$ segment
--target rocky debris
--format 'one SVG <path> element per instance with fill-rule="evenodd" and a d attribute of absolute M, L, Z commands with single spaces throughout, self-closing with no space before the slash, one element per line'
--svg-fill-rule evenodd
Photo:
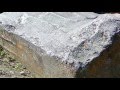
<path fill-rule="evenodd" d="M 27 75 L 25 71 L 21 71 L 20 74 L 24 76 L 28 76 Z"/>
<path fill-rule="evenodd" d="M 50 12 L 39 12 L 35 13 L 31 12 L 7 12 L 0 14 L 0 18 L 1 26 L 4 30 L 5 34 L 4 33 L 0 36 L 10 42 L 14 43 L 16 43 L 12 45 L 16 45 L 10 50 L 12 52 L 19 57 L 24 60 L 23 63 L 28 63 L 27 66 L 34 70 L 38 74 L 43 75 L 40 77 L 74 77 L 74 76 L 79 68 L 83 68 L 87 65 L 95 59 L 93 58 L 99 57 L 102 51 L 103 52 L 110 45 L 113 43 L 112 40 L 114 35 L 116 35 L 120 30 L 120 15 L 118 14 L 98 14 L 90 12 L 54 12 L 56 13 Z M 11 39 L 7 38 L 5 35 L 7 35 L 13 39 Z M 8 48 L 7 43 L 5 47 L 7 50 Z M 14 48 L 18 48 L 18 51 L 15 49 Z M 39 67 L 41 68 L 35 69 L 35 68 Z M 12 33 L 13 36 L 9 35 Z M 72 74 L 69 76 L 67 75 Z M 7 24 L 7 29 L 6 27 Z"/>
<path fill-rule="evenodd" d="M 9 57 L 11 56 L 0 46 L 0 49 L 3 51 L 0 51 L 0 52 L 4 52 L 6 54 L 3 58 L 3 55 L 2 58 L 0 60 L 0 78 L 33 78 L 34 77 L 21 63 L 16 60 L 11 57 L 13 56 Z"/>

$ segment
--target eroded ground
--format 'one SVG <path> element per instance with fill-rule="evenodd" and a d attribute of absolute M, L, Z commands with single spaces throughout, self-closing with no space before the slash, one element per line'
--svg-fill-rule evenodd
<path fill-rule="evenodd" d="M 13 58 L 12 59 L 12 55 L 11 57 L 0 45 L 0 78 L 32 78 L 36 77 L 32 74 L 31 73 L 31 72 L 27 70 L 25 66 L 24 66 L 18 61 Z"/>

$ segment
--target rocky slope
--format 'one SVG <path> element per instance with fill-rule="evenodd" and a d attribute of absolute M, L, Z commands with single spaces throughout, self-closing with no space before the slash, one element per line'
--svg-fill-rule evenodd
<path fill-rule="evenodd" d="M 0 78 L 35 78 L 33 74 L 29 73 L 31 72 L 27 70 L 25 66 L 21 64 L 18 60 L 16 60 L 5 50 L 0 46 Z"/>

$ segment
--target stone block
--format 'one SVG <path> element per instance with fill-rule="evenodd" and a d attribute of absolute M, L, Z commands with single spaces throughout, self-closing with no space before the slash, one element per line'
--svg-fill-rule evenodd
<path fill-rule="evenodd" d="M 27 67 L 31 72 L 36 73 L 36 76 L 43 78 L 59 78 L 92 77 L 115 77 L 119 76 L 119 54 L 120 50 L 119 46 L 120 44 L 115 42 L 119 42 L 120 22 L 120 15 L 118 14 L 98 14 L 90 12 L 35 12 L 7 12 L 0 14 L 0 45 L 2 46 L 11 53 Z M 118 71 L 114 72 L 112 72 L 116 69 Z M 115 69 L 112 67 L 116 66 Z"/>

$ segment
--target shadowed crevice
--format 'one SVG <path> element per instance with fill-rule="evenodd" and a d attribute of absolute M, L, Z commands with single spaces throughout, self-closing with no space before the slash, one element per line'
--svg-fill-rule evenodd
<path fill-rule="evenodd" d="M 120 78 L 120 31 L 119 33 L 115 35 L 112 39 L 113 43 L 102 52 L 99 57 L 96 58 L 91 62 L 84 68 L 83 69 L 79 68 L 76 73 L 76 76 L 74 77 L 79 78 Z"/>

